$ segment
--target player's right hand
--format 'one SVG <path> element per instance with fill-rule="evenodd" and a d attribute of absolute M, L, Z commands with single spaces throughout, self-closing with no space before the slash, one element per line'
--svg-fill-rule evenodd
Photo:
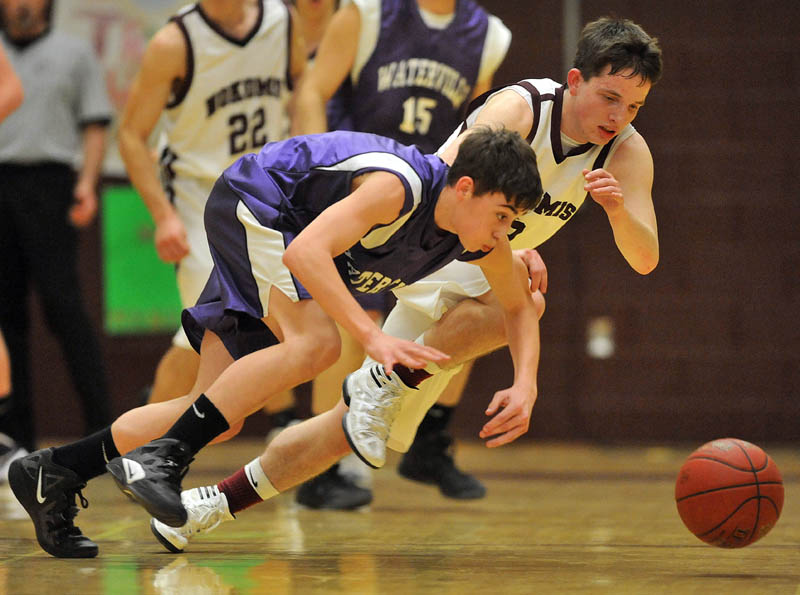
<path fill-rule="evenodd" d="M 428 362 L 433 362 L 441 366 L 450 360 L 450 356 L 432 347 L 421 345 L 412 341 L 397 338 L 380 332 L 364 346 L 366 353 L 376 361 L 382 363 L 387 374 L 391 374 L 394 365 L 400 364 L 412 369 L 424 369 Z"/>
<path fill-rule="evenodd" d="M 189 254 L 189 246 L 185 226 L 177 215 L 172 215 L 163 219 L 156 225 L 154 241 L 156 250 L 159 257 L 162 261 L 169 263 L 175 263 L 179 261 Z"/>

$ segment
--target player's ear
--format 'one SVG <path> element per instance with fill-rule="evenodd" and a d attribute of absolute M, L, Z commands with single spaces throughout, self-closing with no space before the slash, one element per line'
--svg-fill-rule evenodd
<path fill-rule="evenodd" d="M 579 86 L 584 80 L 580 70 L 576 68 L 573 68 L 568 71 L 567 78 L 567 83 L 571 94 L 575 95 Z"/>
<path fill-rule="evenodd" d="M 459 198 L 468 198 L 472 196 L 474 189 L 474 181 L 471 177 L 467 176 L 462 176 L 456 181 L 455 188 L 458 194 Z"/>

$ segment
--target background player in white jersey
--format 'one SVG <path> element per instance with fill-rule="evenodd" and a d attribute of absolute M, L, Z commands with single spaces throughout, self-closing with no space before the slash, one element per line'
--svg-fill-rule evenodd
<path fill-rule="evenodd" d="M 306 67 L 302 39 L 294 11 L 279 0 L 206 0 L 183 8 L 150 40 L 123 112 L 119 132 L 119 147 L 129 176 L 155 221 L 155 246 L 161 260 L 177 264 L 177 281 L 183 307 L 193 305 L 207 281 L 212 265 L 202 220 L 206 199 L 220 172 L 242 154 L 259 149 L 265 142 L 283 139 L 288 135 L 289 123 L 288 101 L 294 82 Z M 150 397 L 152 403 L 186 394 L 194 382 L 199 361 L 181 328 L 159 364 Z M 148 139 L 161 118 L 162 132 L 159 146 L 160 182 L 153 165 Z"/>
<path fill-rule="evenodd" d="M 479 123 L 501 123 L 527 137 L 535 151 L 545 193 L 541 206 L 519 218 L 511 235 L 511 244 L 528 264 L 534 298 L 543 311 L 546 279 L 540 258 L 532 248 L 547 239 L 569 220 L 588 194 L 606 210 L 619 250 L 637 273 L 647 274 L 657 265 L 659 255 L 656 222 L 652 198 L 653 161 L 645 141 L 630 125 L 653 85 L 661 77 L 661 52 L 656 40 L 631 21 L 605 18 L 587 24 L 581 35 L 574 64 L 563 86 L 546 79 L 529 80 L 499 90 L 469 114 L 466 124 L 474 131 Z M 451 354 L 451 370 L 429 365 L 424 371 L 394 367 L 395 384 L 390 392 L 369 381 L 376 367 L 371 362 L 349 376 L 347 381 L 373 393 L 357 398 L 376 417 L 381 409 L 393 408 L 400 399 L 399 411 L 383 423 L 376 419 L 374 435 L 353 439 L 354 450 L 362 446 L 372 465 L 381 462 L 373 457 L 377 443 L 404 452 L 411 444 L 418 424 L 460 364 L 506 344 L 506 336 L 499 319 L 494 298 L 482 278 L 451 264 L 425 279 L 394 292 L 399 300 L 384 324 L 383 330 Z M 189 520 L 182 528 L 171 528 L 153 519 L 152 526 L 162 544 L 170 551 L 181 551 L 194 535 L 213 529 L 222 522 L 232 519 L 226 496 L 217 488 L 234 479 L 235 475 L 214 486 L 190 489 L 182 493 Z M 519 414 L 518 403 L 497 392 L 485 411 L 491 418 L 479 433 L 491 448 L 514 441 L 528 430 L 530 417 Z M 295 440 L 291 447 L 313 460 L 324 442 L 319 432 L 311 443 Z M 441 157 L 450 161 L 467 135 L 460 128 L 445 146 Z M 287 448 L 290 444 L 280 441 L 274 449 Z M 259 491 L 250 481 L 251 491 Z"/>
<path fill-rule="evenodd" d="M 298 133 L 321 132 L 340 124 L 349 129 L 376 133 L 417 145 L 425 152 L 434 152 L 461 120 L 469 101 L 491 88 L 494 73 L 505 57 L 512 35 L 500 20 L 472 1 L 440 0 L 355 0 L 340 9 L 332 20 L 320 44 L 314 65 L 310 67 L 296 95 L 298 112 L 304 115 L 293 122 L 293 130 Z M 420 437 L 430 468 L 401 466 L 407 477 L 437 483 L 445 496 L 464 499 L 484 497 L 486 489 L 477 479 L 459 470 L 448 452 L 451 439 L 443 434 L 444 427 L 425 426 Z M 300 487 L 297 493 L 298 503 L 317 508 L 351 508 L 364 501 L 363 491 L 336 477 L 335 468 Z M 342 358 L 314 383 L 312 413 L 322 413 L 335 405 L 344 376 L 358 367 L 364 353 L 355 341 L 343 334 Z M 377 318 L 385 312 L 385 302 L 373 299 L 373 304 L 361 304 Z M 341 120 L 330 121 L 341 112 L 330 108 L 331 98 L 347 116 Z M 341 465 L 345 473 L 354 467 L 346 458 Z M 432 413 L 445 415 L 445 409 Z"/>

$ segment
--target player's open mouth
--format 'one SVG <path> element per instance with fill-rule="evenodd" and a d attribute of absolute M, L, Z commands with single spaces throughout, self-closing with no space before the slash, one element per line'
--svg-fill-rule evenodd
<path fill-rule="evenodd" d="M 616 131 L 603 126 L 599 126 L 599 129 L 606 135 L 610 137 L 615 135 Z"/>

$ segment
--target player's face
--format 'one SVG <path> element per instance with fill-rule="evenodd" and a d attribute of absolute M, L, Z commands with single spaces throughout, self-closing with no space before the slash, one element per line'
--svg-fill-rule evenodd
<path fill-rule="evenodd" d="M 631 70 L 624 70 L 612 75 L 608 73 L 611 66 L 607 66 L 603 73 L 586 81 L 577 69 L 571 70 L 568 76 L 569 90 L 572 108 L 565 115 L 561 131 L 580 143 L 589 142 L 603 146 L 623 130 L 636 116 L 643 105 L 651 87 L 651 82 L 644 82 L 640 76 L 630 77 Z"/>
<path fill-rule="evenodd" d="M 504 194 L 496 192 L 469 197 L 461 210 L 462 216 L 458 232 L 459 240 L 466 250 L 472 252 L 482 251 L 487 252 L 493 249 L 501 238 L 509 234 L 512 223 L 519 214 L 518 209 L 508 201 Z"/>

